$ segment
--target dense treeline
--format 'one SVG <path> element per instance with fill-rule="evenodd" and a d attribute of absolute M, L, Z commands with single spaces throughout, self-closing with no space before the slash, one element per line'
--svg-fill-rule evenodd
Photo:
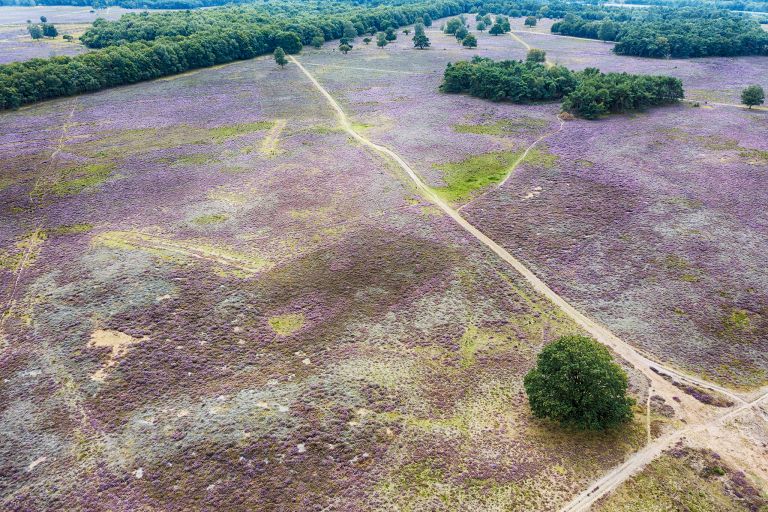
<path fill-rule="evenodd" d="M 378 29 L 384 26 L 404 26 L 425 15 L 435 18 L 457 14 L 467 8 L 462 2 L 449 0 L 376 9 L 356 13 L 352 16 L 339 15 L 333 16 L 324 15 L 308 16 L 296 21 L 276 20 L 270 24 L 236 24 L 231 27 L 213 25 L 211 29 L 186 36 L 163 37 L 150 41 L 139 41 L 116 45 L 73 57 L 55 57 L 48 59 L 34 59 L 0 66 L 0 109 L 14 108 L 23 104 L 152 79 L 189 70 L 253 57 L 273 52 L 276 47 L 281 47 L 288 53 L 295 53 L 301 50 L 303 44 L 315 34 L 320 34 L 327 40 L 342 37 L 344 29 L 344 22 L 365 23 L 365 27 Z"/>
<path fill-rule="evenodd" d="M 554 33 L 618 42 L 614 49 L 617 54 L 659 58 L 681 58 L 715 56 L 768 55 L 768 32 L 764 31 L 756 21 L 748 17 L 725 11 L 689 8 L 679 9 L 655 8 L 634 10 L 629 20 L 609 15 L 600 20 L 589 19 L 569 13 L 564 20 L 554 23 L 551 29 Z"/>
<path fill-rule="evenodd" d="M 384 30 L 389 26 L 398 27 L 411 23 L 427 12 L 432 17 L 450 16 L 467 8 L 466 2 L 457 0 L 444 0 L 429 6 L 425 3 L 365 8 L 335 3 L 308 5 L 294 1 L 274 3 L 269 7 L 239 6 L 193 11 L 126 14 L 116 21 L 97 20 L 79 39 L 90 48 L 98 48 L 138 41 L 150 41 L 163 37 L 187 36 L 221 27 L 226 29 L 246 25 L 272 25 L 297 34 L 304 44 L 310 44 L 313 38 L 318 36 L 330 41 L 342 37 L 344 22 L 352 22 L 359 35 Z"/>
<path fill-rule="evenodd" d="M 578 117 L 593 119 L 605 114 L 639 110 L 654 106 L 673 103 L 683 98 L 682 82 L 676 78 L 664 76 L 634 75 L 623 73 L 603 73 L 592 67 L 580 72 L 573 72 L 562 66 L 547 66 L 537 62 L 525 61 L 494 61 L 490 59 L 476 57 L 471 61 L 465 61 L 447 65 L 441 90 L 448 93 L 467 93 L 474 96 L 495 101 L 509 101 L 520 103 L 539 101 L 563 100 L 562 109 Z"/>

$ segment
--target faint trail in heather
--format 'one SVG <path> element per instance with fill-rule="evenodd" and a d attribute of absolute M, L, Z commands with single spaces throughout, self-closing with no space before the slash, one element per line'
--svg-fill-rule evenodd
<path fill-rule="evenodd" d="M 615 353 L 644 374 L 658 394 L 666 399 L 677 397 L 687 416 L 689 422 L 687 427 L 666 435 L 649 444 L 626 461 L 595 482 L 562 509 L 565 512 L 588 510 L 595 502 L 622 483 L 653 460 L 674 442 L 683 438 L 686 433 L 703 430 L 710 426 L 717 425 L 767 398 L 768 394 L 748 402 L 727 389 L 652 361 L 633 347 L 616 336 L 608 329 L 583 314 L 555 292 L 511 254 L 465 219 L 438 196 L 398 154 L 386 147 L 377 144 L 356 132 L 346 114 L 335 99 L 295 57 L 289 56 L 290 60 L 302 71 L 324 97 L 335 112 L 339 123 L 350 136 L 362 144 L 394 160 L 405 172 L 413 182 L 417 190 L 449 216 L 466 231 L 477 239 L 523 276 L 532 288 L 550 300 L 578 325 L 603 344 L 611 348 Z M 660 367 L 668 376 L 719 391 L 735 400 L 740 405 L 712 419 L 708 407 L 687 396 L 678 397 L 679 390 L 658 373 Z"/>
<path fill-rule="evenodd" d="M 531 150 L 532 150 L 544 140 L 562 131 L 565 125 L 565 121 L 559 117 L 559 125 L 558 129 L 547 133 L 541 136 L 525 149 L 525 150 L 512 164 L 503 180 L 495 187 L 477 196 L 457 209 L 459 211 L 480 199 L 492 191 L 499 189 L 504 186 L 511 177 L 515 170 L 527 157 Z"/>
<path fill-rule="evenodd" d="M 15 303 L 15 298 L 19 283 L 25 269 L 29 266 L 32 255 L 42 242 L 43 219 L 39 218 L 36 223 L 35 227 L 29 237 L 22 257 L 14 272 L 14 278 L 4 310 L 0 316 L 0 340 L 4 335 L 4 326 L 6 321 L 12 314 Z M 45 197 L 45 193 L 38 195 L 37 192 L 40 182 L 52 169 L 56 158 L 63 148 L 68 131 L 77 106 L 77 98 L 72 99 L 72 107 L 65 121 L 62 125 L 61 132 L 54 150 L 49 157 L 49 165 L 46 173 L 42 176 L 37 177 L 30 193 L 30 200 L 34 206 L 38 206 Z"/>
<path fill-rule="evenodd" d="M 272 156 L 276 155 L 280 136 L 287 125 L 287 120 L 283 119 L 276 119 L 274 124 L 265 137 L 261 145 L 260 150 L 261 153 L 266 156 Z"/>
<path fill-rule="evenodd" d="M 393 159 L 406 173 L 421 193 L 455 221 L 466 231 L 471 234 L 519 272 L 535 290 L 548 298 L 580 326 L 604 344 L 611 347 L 615 352 L 644 373 L 660 389 L 677 394 L 677 390 L 653 369 L 657 367 L 663 368 L 664 372 L 681 380 L 698 383 L 702 382 L 663 365 L 652 361 L 618 338 L 605 327 L 584 315 L 550 288 L 531 271 L 505 249 L 470 223 L 438 196 L 398 154 L 386 147 L 376 144 L 354 130 L 346 114 L 336 101 L 315 78 L 294 56 L 289 59 L 306 75 L 335 111 L 340 124 L 349 135 L 362 144 Z M 708 388 L 718 389 L 714 384 L 704 383 Z M 723 393 L 730 394 L 728 390 L 723 389 Z M 735 399 L 744 402 L 739 397 Z"/>

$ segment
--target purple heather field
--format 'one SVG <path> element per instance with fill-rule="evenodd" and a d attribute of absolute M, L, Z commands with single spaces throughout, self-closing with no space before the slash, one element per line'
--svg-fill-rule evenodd
<path fill-rule="evenodd" d="M 1 404 L 2 510 L 392 510 L 483 509 L 552 510 L 645 442 L 644 417 L 609 434 L 574 434 L 530 417 L 521 382 L 543 343 L 578 329 L 499 261 L 420 197 L 389 163 L 352 142 L 339 128 L 329 106 L 294 65 L 280 71 L 269 57 L 146 83 L 32 106 L 0 115 L 1 280 L 11 312 L 3 319 Z M 632 394 L 644 404 L 648 384 L 637 372 L 630 372 Z M 653 416 L 653 434 L 664 432 L 667 417 Z M 339 57 L 324 49 L 317 56 Z"/>
<path fill-rule="evenodd" d="M 361 46 L 347 56 L 344 69 L 336 63 L 342 57 L 326 52 L 309 54 L 304 60 L 373 140 L 384 142 L 405 157 L 438 190 L 444 186 L 444 166 L 474 155 L 520 150 L 542 135 L 548 136 L 502 187 L 474 200 L 463 210 L 465 217 L 529 265 L 558 292 L 652 356 L 733 387 L 754 387 L 768 382 L 768 280 L 765 273 L 768 232 L 766 170 L 768 163 L 768 112 L 716 105 L 683 105 L 595 121 L 571 120 L 558 132 L 558 104 L 524 105 L 494 103 L 466 96 L 436 94 L 444 64 L 476 54 L 494 58 L 522 58 L 525 48 L 509 36 L 479 35 L 479 49 L 469 52 L 435 29 L 427 31 L 436 44 L 431 50 L 418 51 L 399 41 L 383 50 Z M 648 73 L 672 73 L 691 61 L 663 61 L 612 56 L 603 43 L 541 35 L 551 60 L 566 63 L 574 45 L 592 45 L 603 53 L 581 54 L 581 67 L 594 66 L 609 70 L 623 62 L 625 71 L 635 72 L 639 61 Z M 724 97 L 733 102 L 743 84 L 733 85 L 734 74 L 710 75 L 710 83 L 724 84 Z M 728 69 L 741 59 L 720 59 L 719 69 Z M 758 67 L 768 66 L 768 57 L 753 58 Z M 518 34 L 534 47 L 534 35 Z M 683 77 L 685 86 L 700 79 Z M 509 129 L 497 133 L 504 122 Z"/>
<path fill-rule="evenodd" d="M 421 196 L 400 169 L 347 136 L 324 98 L 293 63 L 281 69 L 264 57 L 0 113 L 0 279 L 5 313 L 0 321 L 0 510 L 67 510 L 415 510 L 557 510 L 602 474 L 678 423 L 660 396 L 625 427 L 604 433 L 577 433 L 531 417 L 521 381 L 543 345 L 578 328 L 499 259 Z M 766 182 L 768 111 L 678 106 L 596 121 L 569 121 L 559 130 L 559 104 L 511 105 L 437 92 L 445 64 L 478 55 L 522 59 L 526 49 L 511 37 L 480 34 L 477 50 L 464 50 L 436 24 L 428 32 L 433 48 L 418 52 L 404 35 L 383 50 L 359 41 L 346 57 L 329 44 L 297 56 L 348 112 L 357 131 L 401 154 L 433 188 L 461 209 L 464 216 L 527 264 L 555 290 L 652 356 L 733 386 L 757 386 L 767 381 Z M 573 58 L 576 44 L 589 48 L 580 64 L 647 72 L 679 71 L 687 86 L 716 84 L 718 97 L 734 99 L 743 77 L 714 75 L 706 82 L 678 62 L 619 58 L 609 53 L 609 45 L 523 34 L 560 63 Z M 546 137 L 501 188 L 481 187 L 457 194 L 454 180 L 467 168 L 508 163 L 542 135 Z M 631 393 L 639 404 L 651 403 L 646 378 L 628 366 Z M 682 467 L 709 454 L 684 453 L 662 462 Z M 632 501 L 632 492 L 619 495 L 617 509 Z M 722 71 L 740 59 L 723 59 Z"/>

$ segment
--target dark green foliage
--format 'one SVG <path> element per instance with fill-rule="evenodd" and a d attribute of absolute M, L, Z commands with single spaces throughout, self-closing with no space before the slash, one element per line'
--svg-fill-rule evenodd
<path fill-rule="evenodd" d="M 47 17 L 45 16 L 40 16 L 40 19 L 41 23 L 47 23 Z"/>
<path fill-rule="evenodd" d="M 27 103 L 138 82 L 195 69 L 272 53 L 278 45 L 288 54 L 300 52 L 301 45 L 342 38 L 345 26 L 344 21 L 351 21 L 356 30 L 373 31 L 408 25 L 428 14 L 434 17 L 456 15 L 467 7 L 459 0 L 437 0 L 432 2 L 367 8 L 334 3 L 319 3 L 317 7 L 285 0 L 266 3 L 258 7 L 238 6 L 196 11 L 179 11 L 156 14 L 128 14 L 113 22 L 98 19 L 80 39 L 88 46 L 101 49 L 72 57 L 54 57 L 0 65 L 0 109 L 14 108 Z M 272 15 L 270 9 L 291 15 Z"/>
<path fill-rule="evenodd" d="M 44 36 L 42 27 L 40 25 L 36 24 L 28 24 L 27 29 L 32 39 L 39 39 L 43 37 Z"/>
<path fill-rule="evenodd" d="M 612 73 L 604 74 L 593 68 L 589 68 L 581 72 L 573 72 L 561 66 L 547 67 L 538 62 L 506 61 L 495 62 L 489 59 L 476 57 L 471 61 L 465 61 L 447 65 L 441 90 L 450 93 L 465 93 L 494 101 L 510 101 L 520 103 L 535 101 L 547 101 L 563 99 L 563 110 L 577 116 L 592 119 L 607 113 L 617 113 L 676 102 L 684 96 L 680 79 L 663 76 L 633 75 L 625 73 Z"/>
<path fill-rule="evenodd" d="M 378 34 L 377 39 L 377 45 L 380 49 L 381 48 L 385 47 L 389 42 L 386 37 L 386 36 L 383 32 Z"/>
<path fill-rule="evenodd" d="M 339 49 L 342 53 L 346 55 L 348 52 L 352 50 L 352 47 L 347 44 L 341 44 L 339 47 Z"/>
<path fill-rule="evenodd" d="M 751 85 L 744 89 L 741 94 L 741 99 L 742 103 L 750 108 L 754 106 L 763 104 L 765 97 L 765 93 L 761 86 L 757 85 Z"/>
<path fill-rule="evenodd" d="M 276 63 L 282 68 L 288 63 L 285 52 L 282 47 L 277 47 L 274 51 L 273 55 Z"/>
<path fill-rule="evenodd" d="M 478 31 L 483 32 L 486 28 L 485 22 L 481 21 L 477 23 L 476 27 Z"/>
<path fill-rule="evenodd" d="M 546 51 L 539 49 L 533 48 L 528 51 L 526 58 L 526 61 L 530 62 L 543 63 L 546 61 Z"/>
<path fill-rule="evenodd" d="M 552 31 L 560 34 L 597 39 L 618 41 L 613 51 L 618 54 L 658 58 L 684 58 L 713 56 L 768 55 L 768 33 L 752 18 L 725 11 L 697 8 L 669 9 L 665 8 L 636 9 L 629 13 L 613 14 L 611 10 L 603 12 L 598 20 L 568 14 L 563 21 L 553 24 Z"/>
<path fill-rule="evenodd" d="M 58 31 L 54 25 L 53 24 L 43 23 L 42 26 L 43 35 L 46 37 L 55 37 L 58 35 Z"/>
<path fill-rule="evenodd" d="M 534 16 L 527 16 L 524 22 L 524 25 L 528 27 L 532 27 L 536 26 L 537 22 L 537 18 Z"/>
<path fill-rule="evenodd" d="M 420 33 L 415 35 L 413 39 L 414 47 L 420 49 L 424 49 L 430 46 L 430 41 L 428 37 L 424 33 Z"/>
<path fill-rule="evenodd" d="M 319 36 L 314 36 L 311 41 L 311 46 L 315 47 L 316 48 L 321 48 L 323 44 L 325 41 L 323 37 Z M 368 42 L 370 42 L 370 39 L 368 39 Z"/>
<path fill-rule="evenodd" d="M 503 26 L 499 24 L 494 24 L 489 31 L 490 34 L 495 36 L 503 34 L 504 32 Z"/>
<path fill-rule="evenodd" d="M 369 45 L 372 40 L 370 37 L 365 37 L 363 40 L 364 44 Z"/>
<path fill-rule="evenodd" d="M 563 336 L 543 349 L 537 360 L 537 365 L 524 377 L 524 385 L 532 412 L 536 417 L 554 420 L 565 426 L 581 429 L 602 430 L 620 425 L 631 420 L 634 400 L 627 396 L 628 379 L 626 373 L 614 362 L 609 350 L 593 339 L 582 336 Z"/>
<path fill-rule="evenodd" d="M 465 27 L 459 18 L 454 18 L 449 20 L 445 25 L 444 32 L 447 34 L 455 34 L 459 29 Z"/>
<path fill-rule="evenodd" d="M 397 39 L 397 35 L 394 28 L 392 27 L 388 27 L 385 32 L 385 39 L 389 42 L 395 41 Z"/>
<path fill-rule="evenodd" d="M 476 48 L 478 43 L 476 38 L 473 34 L 468 34 L 462 41 L 462 45 L 467 48 Z"/>
<path fill-rule="evenodd" d="M 496 101 L 505 101 L 522 102 L 552 100 L 559 99 L 576 88 L 577 82 L 575 75 L 567 69 L 561 66 L 546 67 L 536 63 L 524 63 L 520 61 L 503 61 L 495 62 L 490 59 L 476 57 L 471 61 L 465 61 L 447 65 L 441 90 L 450 93 L 468 93 L 475 96 Z"/>
<path fill-rule="evenodd" d="M 426 15 L 422 16 L 422 21 L 425 27 L 431 27 L 433 22 L 433 21 L 429 14 L 424 14 Z"/>
<path fill-rule="evenodd" d="M 462 26 L 458 29 L 457 29 L 454 35 L 458 41 L 463 41 L 463 39 L 467 37 L 469 33 L 466 27 Z"/>

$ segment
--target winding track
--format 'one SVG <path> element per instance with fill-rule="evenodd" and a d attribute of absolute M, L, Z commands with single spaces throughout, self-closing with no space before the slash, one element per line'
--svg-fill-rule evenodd
<path fill-rule="evenodd" d="M 439 197 L 398 154 L 386 147 L 375 143 L 355 131 L 347 115 L 335 99 L 294 56 L 288 57 L 305 75 L 333 109 L 340 125 L 353 139 L 392 160 L 407 174 L 419 192 L 455 221 L 460 227 L 473 236 L 523 276 L 532 288 L 548 298 L 570 318 L 601 343 L 609 347 L 648 377 L 655 392 L 667 398 L 679 395 L 679 391 L 656 372 L 660 371 L 678 380 L 691 383 L 722 393 L 735 400 L 738 405 L 713 418 L 702 407 L 684 394 L 681 402 L 689 416 L 689 426 L 666 435 L 648 444 L 624 462 L 596 481 L 563 508 L 563 512 L 586 511 L 599 499 L 606 495 L 653 460 L 674 443 L 684 438 L 686 434 L 702 431 L 708 427 L 719 426 L 737 414 L 749 409 L 768 398 L 768 392 L 750 402 L 725 388 L 696 377 L 682 373 L 675 369 L 653 361 L 613 334 L 610 330 L 583 314 L 550 288 L 532 272 L 506 250 L 465 219 L 454 209 Z"/>

